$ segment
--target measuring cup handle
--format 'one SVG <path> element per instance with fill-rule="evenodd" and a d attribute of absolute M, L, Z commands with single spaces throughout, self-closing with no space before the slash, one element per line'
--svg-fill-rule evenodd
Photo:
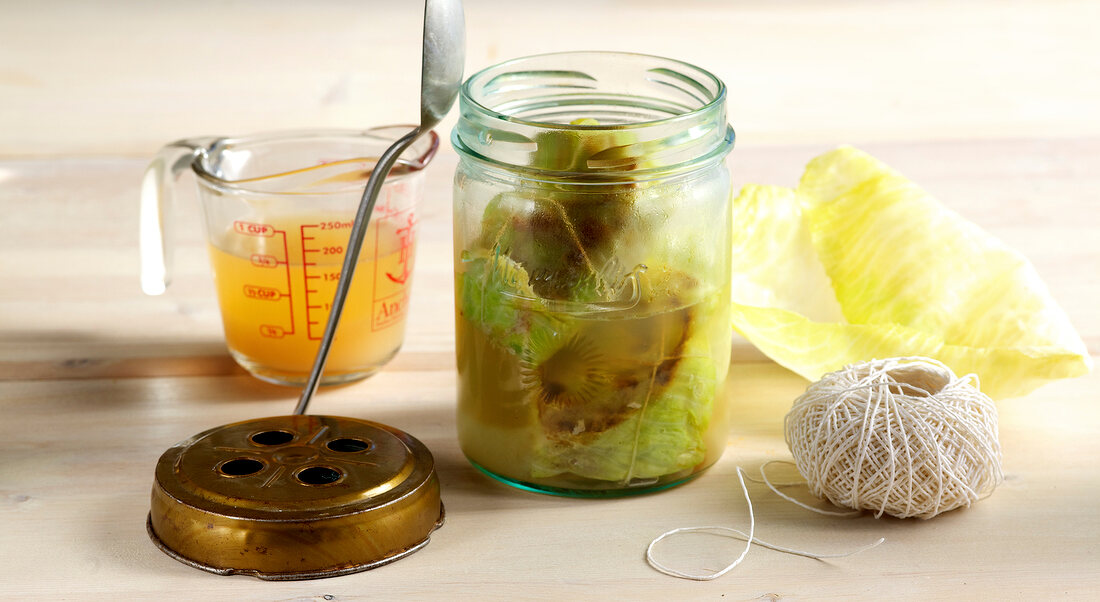
<path fill-rule="evenodd" d="M 164 146 L 145 170 L 141 190 L 139 228 L 139 246 L 141 265 L 141 287 L 147 295 L 159 295 L 164 292 L 171 278 L 172 255 L 170 215 L 174 204 L 175 186 L 181 173 L 193 162 L 196 155 L 208 149 L 220 139 L 215 137 L 207 137 L 180 140 Z"/>

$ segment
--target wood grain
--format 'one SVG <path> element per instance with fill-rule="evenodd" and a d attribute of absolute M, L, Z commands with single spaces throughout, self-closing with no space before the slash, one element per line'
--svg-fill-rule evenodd
<path fill-rule="evenodd" d="M 640 599 L 718 598 L 755 599 L 772 593 L 784 599 L 986 599 L 1087 598 L 1095 591 L 1099 485 L 1095 478 L 1100 432 L 1094 419 L 1098 376 L 1056 383 L 1024 398 L 1000 404 L 1007 479 L 988 500 L 929 521 L 862 518 L 836 519 L 811 514 L 777 498 L 760 485 L 749 483 L 760 538 L 822 553 L 846 551 L 885 536 L 884 546 L 848 559 L 813 561 L 755 548 L 735 573 L 711 583 L 690 583 L 658 575 L 644 564 L 641 553 L 652 537 L 674 527 L 711 524 L 746 528 L 748 519 L 735 474 L 738 465 L 753 473 L 765 460 L 787 458 L 780 427 L 785 409 L 806 383 L 771 363 L 743 363 L 734 366 L 736 420 L 724 458 L 698 481 L 661 494 L 628 499 L 577 501 L 523 493 L 491 481 L 466 463 L 454 439 L 452 370 L 387 371 L 360 385 L 323 392 L 315 402 L 317 411 L 380 421 L 412 432 L 428 445 L 436 459 L 449 519 L 427 548 L 403 561 L 369 573 L 317 582 L 264 583 L 248 578 L 221 578 L 194 571 L 164 556 L 147 539 L 144 528 L 152 470 L 160 453 L 170 444 L 217 424 L 290 411 L 292 392 L 242 376 L 221 376 L 0 382 L 0 408 L 11 418 L 2 423 L 0 519 L 5 529 L 0 575 L 15 597 L 40 597 L 62 593 L 77 599 L 176 592 L 180 599 L 308 599 L 328 594 L 343 599 L 410 597 L 459 600 L 592 598 L 612 595 Z M 738 541 L 692 535 L 661 549 L 665 561 L 688 571 L 720 569 L 740 552 Z"/>

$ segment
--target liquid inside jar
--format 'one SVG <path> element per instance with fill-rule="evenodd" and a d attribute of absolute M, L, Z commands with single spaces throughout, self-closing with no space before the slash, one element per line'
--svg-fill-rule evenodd
<path fill-rule="evenodd" d="M 516 323 L 531 326 L 518 352 L 496 340 L 480 318 L 458 313 L 458 338 L 462 383 L 459 395 L 458 425 L 464 453 L 478 466 L 496 476 L 538 489 L 583 490 L 650 488 L 678 483 L 716 460 L 724 447 L 727 428 L 723 398 L 729 346 L 728 312 L 721 301 L 726 292 L 719 289 L 688 305 L 677 305 L 671 295 L 620 315 L 583 318 L 536 309 L 515 309 Z M 462 280 L 479 276 L 476 268 L 459 280 L 459 290 L 475 288 Z"/>
<path fill-rule="evenodd" d="M 726 206 L 710 199 L 725 186 L 721 179 L 711 184 L 697 182 L 650 186 L 616 186 L 594 193 L 536 188 L 498 195 L 484 207 L 478 236 L 469 239 L 456 268 L 456 314 L 459 370 L 458 429 L 463 452 L 478 468 L 513 485 L 553 493 L 588 495 L 657 489 L 684 481 L 715 461 L 724 449 L 728 428 L 725 394 L 730 348 L 728 265 L 720 247 L 699 249 L 684 242 L 711 233 L 721 242 Z"/>

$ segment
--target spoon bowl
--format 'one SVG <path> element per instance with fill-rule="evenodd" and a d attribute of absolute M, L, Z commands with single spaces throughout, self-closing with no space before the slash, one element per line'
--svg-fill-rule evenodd
<path fill-rule="evenodd" d="M 421 134 L 438 124 L 453 106 L 462 82 L 465 53 L 464 19 L 461 0 L 427 0 L 425 7 L 421 79 Z"/>

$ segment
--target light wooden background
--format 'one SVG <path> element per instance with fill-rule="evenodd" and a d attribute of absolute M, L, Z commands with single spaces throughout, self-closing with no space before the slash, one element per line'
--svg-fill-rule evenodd
<path fill-rule="evenodd" d="M 0 6 L 0 599 L 563 599 L 1088 599 L 1100 588 L 1100 376 L 1063 381 L 999 404 L 1007 480 L 988 501 L 927 521 L 818 518 L 751 486 L 761 538 L 824 552 L 846 550 L 885 535 L 886 545 L 851 559 L 817 562 L 756 548 L 734 573 L 711 583 L 690 583 L 656 574 L 641 559 L 646 544 L 665 529 L 696 524 L 747 525 L 734 468 L 788 457 L 780 426 L 785 410 L 807 384 L 738 340 L 734 344 L 737 416 L 725 457 L 708 474 L 681 489 L 634 499 L 583 502 L 526 494 L 491 483 L 464 462 L 455 440 L 449 177 L 457 160 L 447 144 L 429 173 L 407 340 L 403 353 L 378 377 L 318 396 L 314 411 L 378 420 L 408 430 L 428 444 L 437 460 L 449 521 L 423 552 L 377 571 L 323 581 L 276 584 L 207 575 L 172 561 L 150 545 L 143 530 L 153 466 L 164 448 L 211 425 L 291 411 L 295 393 L 245 376 L 225 354 L 197 213 L 185 190 L 177 218 L 180 232 L 176 283 L 163 298 L 142 297 L 137 280 L 137 195 L 143 165 L 162 143 L 186 136 L 307 127 L 355 127 L 416 120 L 421 10 L 418 2 L 158 1 L 5 1 Z M 809 158 L 842 142 L 859 145 L 919 182 L 950 207 L 1028 255 L 1095 355 L 1100 351 L 1100 211 L 1100 77 L 1100 2 L 638 1 L 467 1 L 468 72 L 513 56 L 572 49 L 616 49 L 671 56 L 707 67 L 727 81 L 738 142 L 730 161 L 736 187 L 748 182 L 793 185 Z M 687 537 L 667 548 L 683 569 L 717 569 L 737 555 L 740 543 Z"/>

